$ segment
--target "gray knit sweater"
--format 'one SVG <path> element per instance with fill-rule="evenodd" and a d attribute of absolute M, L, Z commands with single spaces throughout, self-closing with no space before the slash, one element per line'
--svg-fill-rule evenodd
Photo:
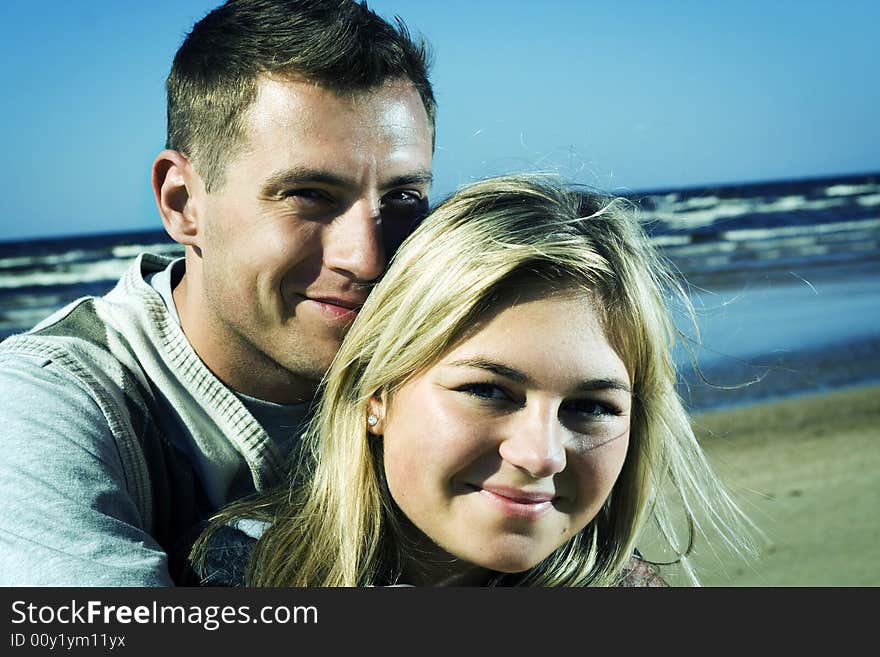
<path fill-rule="evenodd" d="M 0 585 L 169 585 L 178 573 L 199 522 L 229 500 L 280 482 L 286 465 L 282 454 L 242 401 L 219 381 L 199 359 L 160 296 L 145 279 L 168 266 L 170 260 L 147 254 L 140 256 L 111 292 L 103 297 L 78 299 L 25 333 L 0 343 Z M 71 419 L 59 426 L 58 417 Z"/>

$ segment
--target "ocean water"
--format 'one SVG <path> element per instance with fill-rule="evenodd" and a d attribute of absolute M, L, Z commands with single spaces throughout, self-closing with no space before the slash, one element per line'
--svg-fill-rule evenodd
<path fill-rule="evenodd" d="M 687 280 L 699 319 L 695 332 L 686 322 L 681 329 L 699 341 L 698 361 L 703 374 L 683 374 L 682 390 L 693 407 L 717 406 L 804 390 L 880 380 L 880 173 L 840 177 L 649 191 L 629 194 L 650 237 Z M 0 338 L 23 331 L 72 299 L 107 292 L 141 250 L 170 255 L 182 254 L 182 249 L 161 230 L 118 234 L 90 235 L 16 242 L 0 242 Z M 723 387 L 759 378 L 758 384 L 730 391 Z M 690 356 L 680 351 L 678 360 L 686 364 Z M 714 385 L 704 383 L 704 374 Z"/>

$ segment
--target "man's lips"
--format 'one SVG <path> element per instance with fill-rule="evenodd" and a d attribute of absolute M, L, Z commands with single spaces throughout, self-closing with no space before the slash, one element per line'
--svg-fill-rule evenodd
<path fill-rule="evenodd" d="M 363 305 L 364 301 L 363 299 L 349 299 L 334 297 L 307 296 L 304 298 L 320 303 L 338 306 L 350 310 L 358 310 Z"/>
<path fill-rule="evenodd" d="M 359 310 L 364 303 L 364 299 L 359 298 L 327 296 L 307 295 L 299 295 L 306 301 L 314 304 L 322 314 L 326 315 L 332 318 L 351 318 L 356 315 Z"/>

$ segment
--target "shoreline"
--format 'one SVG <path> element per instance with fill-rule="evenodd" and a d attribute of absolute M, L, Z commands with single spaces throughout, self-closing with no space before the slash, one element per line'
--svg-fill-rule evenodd
<path fill-rule="evenodd" d="M 719 410 L 730 410 L 762 403 L 769 403 L 811 395 L 880 385 L 880 335 L 839 341 L 816 347 L 766 353 L 759 356 L 730 357 L 724 361 L 709 362 L 696 371 L 688 364 L 679 363 L 678 391 L 690 414 Z"/>
<path fill-rule="evenodd" d="M 846 266 L 822 267 L 804 265 L 794 271 L 768 270 L 741 283 L 692 290 L 692 301 L 695 307 L 698 334 L 683 315 L 676 320 L 694 349 L 699 371 L 694 371 L 684 342 L 676 346 L 675 358 L 679 371 L 679 391 L 691 413 L 705 410 L 741 407 L 748 404 L 834 390 L 855 385 L 868 385 L 880 382 L 880 259 L 875 258 Z"/>
<path fill-rule="evenodd" d="M 754 534 L 758 557 L 748 562 L 728 553 L 711 536 L 698 538 L 692 558 L 704 586 L 880 586 L 880 387 L 867 384 L 820 392 L 808 392 L 782 400 L 764 401 L 734 408 L 706 410 L 692 414 L 695 431 L 708 459 L 762 535 Z M 645 538 L 646 556 L 661 561 L 666 559 L 649 530 Z M 663 576 L 674 586 L 689 584 L 675 566 L 662 568 Z"/>

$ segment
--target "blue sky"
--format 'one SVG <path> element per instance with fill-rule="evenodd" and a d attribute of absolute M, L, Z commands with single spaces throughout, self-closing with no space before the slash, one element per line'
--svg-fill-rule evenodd
<path fill-rule="evenodd" d="M 700 1 L 482 0 L 377 0 L 369 5 L 385 17 L 399 16 L 431 42 L 436 56 L 432 78 L 439 103 L 434 199 L 463 183 L 485 176 L 514 171 L 554 171 L 571 181 L 621 191 L 880 171 L 880 85 L 878 81 L 880 3 L 870 0 L 704 2 Z M 192 24 L 217 4 L 217 0 L 53 0 L 36 3 L 0 0 L 0 80 L 5 95 L 0 110 L 3 150 L 0 240 L 56 235 L 161 228 L 149 184 L 149 166 L 164 142 L 164 80 L 176 48 Z"/>

